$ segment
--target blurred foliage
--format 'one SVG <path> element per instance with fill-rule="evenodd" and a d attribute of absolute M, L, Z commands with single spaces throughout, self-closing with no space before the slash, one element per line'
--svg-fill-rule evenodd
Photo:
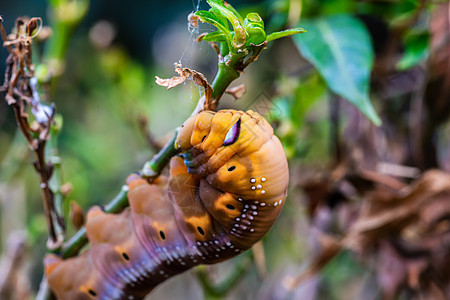
<path fill-rule="evenodd" d="M 449 138 L 449 72 L 447 68 L 450 57 L 448 18 L 438 15 L 439 11 L 448 12 L 447 1 L 408 0 L 404 1 L 308 0 L 268 0 L 233 3 L 243 15 L 258 10 L 269 32 L 300 26 L 309 31 L 291 40 L 282 40 L 271 45 L 237 82 L 247 84 L 247 94 L 236 102 L 225 96 L 220 107 L 255 110 L 268 117 L 285 148 L 291 166 L 291 182 L 288 201 L 279 220 L 263 242 L 268 272 L 268 277 L 261 277 L 253 263 L 237 284 L 225 295 L 230 299 L 379 299 L 385 296 L 375 274 L 376 259 L 358 256 L 347 250 L 338 255 L 320 274 L 307 282 L 293 287 L 289 283 L 315 258 L 322 248 L 318 232 L 345 235 L 345 224 L 353 222 L 368 195 L 353 192 L 359 185 L 334 181 L 344 164 L 345 170 L 364 169 L 380 172 L 380 162 L 411 167 L 414 174 L 399 178 L 406 186 L 422 172 L 432 168 L 450 171 Z M 185 21 L 188 10 L 197 9 L 196 3 L 179 1 L 181 11 L 164 9 L 162 4 L 142 4 L 139 14 L 128 13 L 126 6 L 111 12 L 117 3 L 91 1 L 91 11 L 80 5 L 78 18 L 86 18 L 79 28 L 58 24 L 58 19 L 47 18 L 54 33 L 65 37 L 50 39 L 57 45 L 36 43 L 37 72 L 42 83 L 48 83 L 50 59 L 58 59 L 57 77 L 48 90 L 42 90 L 56 106 L 64 121 L 56 146 L 60 156 L 62 183 L 69 182 L 73 188 L 65 200 L 65 214 L 68 215 L 69 203 L 73 199 L 86 210 L 94 204 L 107 203 L 118 191 L 129 173 L 138 170 L 154 151 L 149 148 L 138 121 L 141 116 L 148 118 L 148 129 L 162 145 L 191 112 L 198 97 L 198 90 L 192 83 L 168 91 L 154 84 L 154 76 L 169 77 L 173 70 L 166 68 L 179 59 L 185 65 L 208 75 L 216 69 L 216 61 L 208 46 L 194 43 Z M 45 250 L 46 227 L 41 205 L 38 179 L 31 169 L 32 158 L 27 151 L 26 142 L 16 129 L 13 113 L 2 99 L 0 103 L 0 156 L 1 246 L 6 249 L 7 235 L 15 229 L 26 230 L 29 249 L 34 249 L 26 267 L 32 290 L 36 291 L 42 272 L 41 259 Z M 151 299 L 203 297 L 202 287 L 189 273 L 164 284 L 152 294 Z M 312 197 L 305 197 L 305 182 L 324 179 L 317 172 L 328 173 L 326 203 L 316 210 L 310 208 Z M 247 257 L 242 257 L 210 268 L 208 275 L 219 282 Z M 418 296 L 410 286 L 400 284 L 395 296 L 405 300 Z M 353 107 L 358 108 L 376 123 L 383 122 L 379 128 L 373 125 Z M 341 188 L 352 195 L 341 205 Z M 48 7 L 54 14 L 60 1 L 49 1 Z M 152 59 L 147 61 L 151 44 L 166 48 L 153 48 Z M 199 31 L 212 32 L 212 27 L 201 25 Z M 9 19 L 8 13 L 1 11 L 4 18 Z M 75 231 L 69 225 L 69 235 Z M 42 6 L 35 11 L 42 14 Z"/>

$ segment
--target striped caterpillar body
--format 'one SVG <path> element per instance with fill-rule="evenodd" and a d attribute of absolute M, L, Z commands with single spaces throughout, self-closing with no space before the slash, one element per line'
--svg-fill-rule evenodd
<path fill-rule="evenodd" d="M 59 299 L 142 299 L 157 285 L 168 278 L 199 264 L 212 264 L 231 258 L 248 249 L 265 235 L 277 219 L 285 200 L 288 181 L 288 166 L 282 146 L 269 124 L 257 113 L 250 111 L 221 110 L 217 112 L 205 111 L 189 118 L 181 127 L 175 146 L 181 150 L 181 156 L 173 157 L 170 163 L 170 177 L 160 176 L 151 184 L 136 175 L 131 175 L 127 180 L 130 207 L 120 214 L 107 214 L 97 207 L 92 208 L 87 215 L 86 231 L 91 247 L 77 257 L 63 260 L 54 255 L 48 255 L 44 262 L 49 285 Z"/>

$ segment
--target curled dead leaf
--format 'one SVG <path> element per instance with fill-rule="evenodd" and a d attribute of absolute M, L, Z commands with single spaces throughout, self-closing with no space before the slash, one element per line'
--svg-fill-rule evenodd
<path fill-rule="evenodd" d="M 213 89 L 203 74 L 194 70 L 187 68 L 183 68 L 181 64 L 175 62 L 175 72 L 179 75 L 173 77 L 169 79 L 163 79 L 157 76 L 156 76 L 156 83 L 161 86 L 167 87 L 167 90 L 177 86 L 185 81 L 190 78 L 192 79 L 194 83 L 204 88 L 205 93 L 203 97 L 204 98 L 199 101 L 199 105 L 203 106 L 201 110 L 215 110 L 217 103 L 212 97 Z"/>

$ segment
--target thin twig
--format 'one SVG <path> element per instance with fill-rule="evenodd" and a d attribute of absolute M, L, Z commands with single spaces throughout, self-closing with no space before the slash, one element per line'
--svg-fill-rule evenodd
<path fill-rule="evenodd" d="M 253 49 L 253 54 L 246 60 L 242 66 L 240 71 L 242 71 L 252 63 L 258 60 L 262 50 L 265 49 L 266 46 L 268 42 L 266 41 L 265 40 L 262 44 L 258 45 L 253 45 L 252 43 Z"/>
<path fill-rule="evenodd" d="M 239 283 L 243 276 L 247 273 L 250 268 L 251 264 L 251 259 L 246 259 L 244 263 L 240 263 L 235 265 L 233 269 L 227 277 L 219 283 L 213 283 L 208 274 L 206 266 L 202 266 L 197 269 L 196 275 L 202 286 L 204 291 L 211 296 L 216 297 L 223 297 L 235 286 Z"/>
<path fill-rule="evenodd" d="M 221 55 L 220 51 L 220 47 L 214 42 L 208 42 L 209 44 L 213 49 L 219 57 L 219 61 L 220 61 Z M 209 33 L 205 33 L 201 34 L 197 37 L 196 42 L 200 42 L 204 40 L 202 39 Z"/>
<path fill-rule="evenodd" d="M 3 86 L 7 93 L 5 99 L 14 111 L 17 123 L 20 130 L 26 139 L 31 150 L 35 153 L 36 161 L 34 165 L 36 170 L 39 174 L 41 191 L 45 215 L 47 220 L 49 235 L 49 239 L 47 245 L 50 250 L 60 246 L 63 240 L 62 232 L 64 231 L 64 225 L 61 218 L 55 209 L 53 193 L 49 185 L 49 180 L 52 174 L 52 165 L 46 162 L 45 151 L 46 143 L 50 136 L 50 129 L 53 123 L 54 109 L 40 104 L 39 96 L 35 90 L 35 86 L 31 82 L 34 77 L 34 66 L 31 60 L 31 49 L 33 33 L 38 26 L 37 18 L 33 18 L 26 22 L 21 18 L 16 19 L 16 35 L 14 40 L 8 41 L 5 31 L 0 21 L 0 30 L 6 46 L 11 53 L 7 60 L 8 67 L 5 74 L 5 82 Z M 32 110 L 39 125 L 31 127 L 26 108 L 27 104 L 33 106 Z M 46 108 L 51 109 L 51 113 L 47 113 Z M 42 117 L 44 113 L 46 117 Z"/>
<path fill-rule="evenodd" d="M 0 15 L 0 31 L 2 38 L 4 42 L 8 41 L 7 35 L 4 28 L 2 24 L 3 23 L 3 19 Z M 12 54 L 12 49 L 10 45 L 6 46 L 10 54 L 11 52 Z"/>
<path fill-rule="evenodd" d="M 160 151 L 162 149 L 162 145 L 158 142 L 152 133 L 148 128 L 148 118 L 144 115 L 139 115 L 137 119 L 139 128 L 142 134 L 146 139 L 148 145 L 150 149 L 154 150 L 156 152 Z"/>
<path fill-rule="evenodd" d="M 26 240 L 24 232 L 12 232 L 8 240 L 7 251 L 3 257 L 0 272 L 0 299 L 11 299 L 15 297 L 16 290 L 16 281 L 23 264 L 26 251 Z"/>

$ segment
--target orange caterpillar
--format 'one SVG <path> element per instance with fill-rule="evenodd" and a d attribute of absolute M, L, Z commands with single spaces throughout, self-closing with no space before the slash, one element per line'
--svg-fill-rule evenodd
<path fill-rule="evenodd" d="M 59 299 L 142 299 L 157 285 L 168 278 L 199 264 L 212 264 L 231 258 L 248 249 L 268 232 L 277 218 L 284 204 L 288 182 L 288 166 L 282 146 L 269 124 L 257 113 L 250 111 L 221 110 L 217 112 L 205 111 L 188 119 L 182 126 L 175 145 L 183 154 L 170 160 L 170 177 L 159 176 L 152 185 L 135 174 L 127 179 L 130 207 L 120 214 L 106 214 L 97 206 L 88 212 L 86 229 L 91 248 L 77 257 L 63 260 L 54 255 L 47 256 L 45 260 L 46 273 L 50 287 Z"/>

